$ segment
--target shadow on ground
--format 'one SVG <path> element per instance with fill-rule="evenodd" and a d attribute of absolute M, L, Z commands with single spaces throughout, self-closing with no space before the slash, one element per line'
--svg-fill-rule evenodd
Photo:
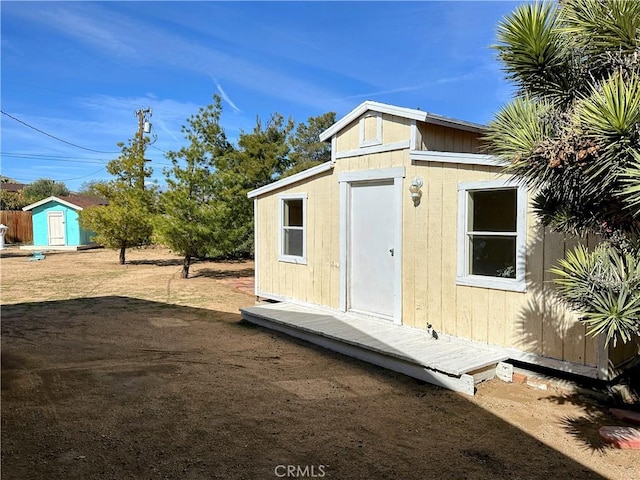
<path fill-rule="evenodd" d="M 579 440 L 584 444 L 584 448 L 596 452 L 602 452 L 611 447 L 603 441 L 599 435 L 593 435 L 594 426 L 630 426 L 625 421 L 618 419 L 607 411 L 603 407 L 599 402 L 594 401 L 593 397 L 586 395 L 577 393 L 575 394 L 549 397 L 548 400 L 559 405 L 567 403 L 579 406 L 583 413 L 579 416 L 568 416 L 562 419 L 562 423 L 563 429 Z M 628 410 L 638 411 L 639 405 L 632 406 L 624 405 L 622 407 Z M 608 401 L 612 407 L 621 408 L 613 400 L 611 396 Z"/>
<path fill-rule="evenodd" d="M 220 270 L 208 268 L 204 268 L 196 271 L 193 277 L 203 277 L 217 279 L 223 279 L 242 278 L 253 277 L 255 272 L 253 268 L 247 268 L 239 270 Z"/>
<path fill-rule="evenodd" d="M 150 265 L 162 267 L 169 266 L 183 266 L 183 259 L 179 258 L 175 259 L 156 259 L 146 260 L 148 259 L 140 260 L 127 260 L 125 264 L 136 265 Z M 196 264 L 195 260 L 193 263 Z"/>
<path fill-rule="evenodd" d="M 277 478 L 278 465 L 292 465 L 324 472 L 324 478 L 375 479 L 597 478 L 601 476 L 458 395 L 411 379 L 239 321 L 239 315 L 121 297 L 99 297 L 63 301 L 7 305 L 2 307 L 2 479 L 186 478 L 193 479 Z"/>

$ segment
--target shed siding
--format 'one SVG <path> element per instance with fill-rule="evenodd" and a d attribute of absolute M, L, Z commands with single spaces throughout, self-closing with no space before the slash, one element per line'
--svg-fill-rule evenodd
<path fill-rule="evenodd" d="M 407 189 L 413 175 L 424 178 L 423 195 L 420 206 L 414 207 L 409 195 L 405 195 L 403 279 L 404 291 L 403 323 L 423 330 L 430 323 L 437 331 L 480 342 L 515 348 L 553 358 L 589 365 L 596 365 L 596 343 L 591 337 L 585 337 L 584 326 L 562 306 L 553 293 L 548 271 L 572 244 L 565 245 L 561 237 L 539 227 L 532 212 L 528 213 L 527 271 L 528 291 L 524 293 L 456 285 L 458 188 L 458 182 L 493 180 L 498 174 L 492 167 L 431 163 L 426 165 L 410 166 L 407 170 Z"/>
<path fill-rule="evenodd" d="M 257 204 L 257 223 L 259 244 L 258 253 L 258 287 L 260 291 L 286 298 L 296 299 L 302 302 L 338 308 L 338 278 L 339 236 L 332 233 L 339 230 L 338 220 L 339 200 L 338 184 L 329 173 L 300 182 L 287 188 L 259 198 Z M 279 194 L 286 193 L 307 193 L 306 237 L 307 247 L 307 264 L 303 265 L 278 261 L 279 235 L 279 213 L 280 205 Z"/>
<path fill-rule="evenodd" d="M 383 143 L 387 144 L 400 142 L 408 140 L 410 137 L 411 120 L 401 117 L 383 115 L 383 127 L 382 131 L 383 139 Z"/>
<path fill-rule="evenodd" d="M 60 203 L 52 201 L 40 206 L 33 208 L 32 212 L 33 232 L 33 246 L 49 246 L 48 222 L 47 213 L 54 211 L 62 211 L 65 224 L 65 245 L 70 246 L 86 245 L 91 243 L 90 238 L 94 233 L 82 229 L 79 225 L 79 218 L 78 211 Z"/>
<path fill-rule="evenodd" d="M 45 207 L 38 207 L 33 210 L 32 220 L 33 226 L 33 244 L 37 246 L 44 246 L 48 245 L 48 227 L 46 209 Z"/>
<path fill-rule="evenodd" d="M 440 151 L 466 153 L 480 153 L 480 147 L 481 143 L 476 133 L 456 129 L 439 125 L 421 123 L 419 126 L 419 132 L 418 139 L 421 141 L 417 148 L 421 150 Z"/>
<path fill-rule="evenodd" d="M 78 224 L 78 216 L 76 211 L 64 205 L 54 202 L 50 202 L 39 207 L 33 208 L 34 245 L 39 246 L 49 246 L 47 212 L 62 211 L 65 224 L 65 245 L 80 245 L 80 236 Z"/>
<path fill-rule="evenodd" d="M 336 135 L 336 152 L 342 152 L 354 150 L 359 148 L 359 121 L 355 121 Z M 384 123 L 383 125 L 383 132 L 384 130 Z"/>
<path fill-rule="evenodd" d="M 408 141 L 410 137 L 411 120 L 404 118 L 386 114 L 382 114 L 382 144 L 391 144 L 404 141 Z M 360 148 L 360 129 L 359 120 L 353 122 L 337 135 L 337 152 L 341 152 L 354 151 Z M 369 121 L 374 120 L 370 118 Z"/>
<path fill-rule="evenodd" d="M 341 172 L 379 169 L 402 166 L 406 169 L 403 191 L 402 323 L 423 330 L 430 323 L 437 332 L 485 343 L 514 348 L 556 359 L 596 366 L 596 340 L 586 336 L 584 327 L 553 297 L 548 269 L 577 241 L 563 242 L 560 237 L 538 226 L 532 212 L 528 213 L 527 272 L 528 289 L 526 293 L 456 285 L 458 193 L 458 183 L 496 179 L 497 167 L 444 163 L 411 163 L 408 149 L 338 159 L 333 170 L 260 196 L 256 202 L 258 255 L 258 294 L 338 309 L 340 300 L 340 195 L 338 179 Z M 300 265 L 278 261 L 279 195 L 285 193 L 307 193 L 306 235 L 307 243 L 307 265 Z M 479 143 L 473 134 L 433 125 L 421 125 L 419 136 L 430 149 L 474 153 L 478 151 Z M 383 144 L 409 140 L 411 121 L 383 114 Z M 359 146 L 359 123 L 355 121 L 337 134 L 337 152 L 358 150 Z M 421 203 L 415 207 L 408 190 L 412 178 L 417 176 L 424 180 Z"/>

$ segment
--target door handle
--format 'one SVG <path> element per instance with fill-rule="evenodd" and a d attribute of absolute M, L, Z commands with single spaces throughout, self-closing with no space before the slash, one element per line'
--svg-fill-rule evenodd
<path fill-rule="evenodd" d="M 394 257 L 394 248 L 390 248 L 389 251 L 392 257 L 393 255 Z"/>

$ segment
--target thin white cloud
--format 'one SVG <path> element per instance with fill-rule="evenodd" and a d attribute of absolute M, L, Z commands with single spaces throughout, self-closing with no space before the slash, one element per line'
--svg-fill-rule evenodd
<path fill-rule="evenodd" d="M 465 74 L 449 77 L 440 78 L 429 84 L 435 84 L 439 85 L 455 83 L 463 81 L 467 81 L 472 79 L 478 76 L 483 69 L 479 69 Z"/>
<path fill-rule="evenodd" d="M 119 56 L 134 57 L 137 49 L 126 41 L 126 37 L 122 37 L 116 32 L 108 28 L 109 22 L 102 22 L 88 21 L 87 16 L 80 12 L 61 7 L 57 8 L 50 9 L 52 10 L 38 8 L 33 10 L 39 11 L 42 16 L 42 20 L 50 26 L 54 27 L 68 35 L 81 39 L 85 43 L 93 44 L 103 49 L 107 49 L 115 53 Z M 126 28 L 132 25 L 126 25 L 120 25 Z"/>
<path fill-rule="evenodd" d="M 410 91 L 419 90 L 423 88 L 429 84 L 424 83 L 419 85 L 396 88 L 394 89 L 382 90 L 360 94 L 351 95 L 343 97 L 339 100 L 347 100 L 365 98 L 372 98 L 383 95 L 406 92 Z"/>
<path fill-rule="evenodd" d="M 164 120 L 160 119 L 159 120 L 155 120 L 153 123 L 154 126 L 158 125 L 161 132 L 163 132 L 171 137 L 178 145 L 181 141 L 167 125 L 167 124 Z"/>
<path fill-rule="evenodd" d="M 240 107 L 239 109 L 226 93 L 218 81 L 214 76 L 211 76 L 211 77 L 216 85 L 216 87 L 222 98 L 224 100 L 237 112 L 241 112 Z"/>
<path fill-rule="evenodd" d="M 428 82 L 425 82 L 415 85 L 390 89 L 374 91 L 366 93 L 346 96 L 341 98 L 341 100 L 346 100 L 366 98 L 373 98 L 385 95 L 421 90 L 428 87 L 436 85 L 442 85 L 466 81 L 478 76 L 484 68 L 481 68 L 465 74 L 456 76 L 439 78 Z"/>
<path fill-rule="evenodd" d="M 74 3 L 60 4 L 42 4 L 42 8 L 27 10 L 22 8 L 17 14 L 31 21 L 43 23 L 48 27 L 56 29 L 62 34 L 76 39 L 84 45 L 89 44 L 100 50 L 111 54 L 121 59 L 126 58 L 138 65 L 143 64 L 167 65 L 176 68 L 190 70 L 244 87 L 258 93 L 323 110 L 327 108 L 327 101 L 335 96 L 330 89 L 302 79 L 297 76 L 284 71 L 261 65 L 257 62 L 226 53 L 213 47 L 189 40 L 170 32 L 161 30 L 143 22 L 120 14 L 98 3 Z"/>

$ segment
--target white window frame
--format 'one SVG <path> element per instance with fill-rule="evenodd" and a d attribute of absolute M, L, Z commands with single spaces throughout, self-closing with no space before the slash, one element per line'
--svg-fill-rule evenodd
<path fill-rule="evenodd" d="M 307 204 L 307 193 L 294 193 L 290 194 L 278 195 L 279 218 L 278 239 L 278 260 L 284 262 L 299 264 L 307 264 L 306 236 L 307 236 Z M 287 255 L 283 253 L 284 243 L 284 236 L 285 228 L 290 229 L 302 229 L 302 256 L 291 255 Z M 302 200 L 302 227 L 290 227 L 284 225 L 284 208 L 286 200 Z"/>
<path fill-rule="evenodd" d="M 360 118 L 359 125 L 359 145 L 362 149 L 362 147 L 366 147 L 378 145 L 382 145 L 382 114 L 379 112 L 368 112 Z M 366 138 L 366 132 L 365 123 L 367 118 L 372 118 L 372 117 L 376 119 L 376 138 Z"/>
<path fill-rule="evenodd" d="M 526 244 L 527 188 L 513 180 L 492 180 L 486 181 L 460 183 L 458 187 L 458 219 L 457 272 L 456 285 L 472 286 L 495 289 L 522 292 L 526 292 Z M 468 231 L 469 199 L 470 192 L 491 190 L 512 188 L 517 190 L 516 197 L 516 273 L 515 278 L 504 278 L 470 274 Z"/>

